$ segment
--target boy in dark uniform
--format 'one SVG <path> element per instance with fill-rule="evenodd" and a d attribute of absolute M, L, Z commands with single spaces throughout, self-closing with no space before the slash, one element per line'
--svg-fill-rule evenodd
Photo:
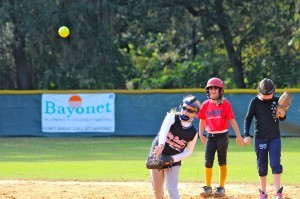
<path fill-rule="evenodd" d="M 280 187 L 280 178 L 283 168 L 280 162 L 281 154 L 281 139 L 279 127 L 279 120 L 284 120 L 287 116 L 280 117 L 276 115 L 276 111 L 278 104 L 279 97 L 274 96 L 275 89 L 273 81 L 269 79 L 265 78 L 260 82 L 258 89 L 259 92 L 257 96 L 252 99 L 249 105 L 247 113 L 244 122 L 244 134 L 245 136 L 244 141 L 249 147 L 250 145 L 251 138 L 249 133 L 251 124 L 253 118 L 255 118 L 254 140 L 256 157 L 257 157 L 257 165 L 259 177 L 260 185 L 260 199 L 267 199 L 268 197 L 266 190 L 266 177 L 268 173 L 268 155 L 270 158 L 270 164 L 272 171 L 274 183 L 275 193 L 274 199 L 283 199 L 282 193 L 283 187 Z"/>

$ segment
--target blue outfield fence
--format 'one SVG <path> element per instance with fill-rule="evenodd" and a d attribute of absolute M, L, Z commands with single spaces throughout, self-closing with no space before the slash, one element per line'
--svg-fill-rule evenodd
<path fill-rule="evenodd" d="M 203 89 L 174 89 L 170 90 L 159 90 L 139 91 L 117 90 L 110 90 L 92 91 L 88 90 L 66 91 L 0 91 L 0 104 L 1 108 L 0 115 L 0 136 L 30 136 L 53 137 L 82 137 L 105 136 L 152 136 L 156 135 L 164 118 L 166 113 L 172 108 L 177 108 L 184 96 L 191 94 L 195 95 L 202 102 L 207 99 Z M 61 94 L 76 93 L 115 93 L 115 132 L 109 133 L 97 132 L 55 133 L 48 133 L 42 132 L 41 123 L 41 99 L 43 93 Z M 300 109 L 300 89 L 289 89 L 282 90 L 278 89 L 276 95 L 279 96 L 286 90 L 292 92 L 292 104 L 288 111 L 286 120 L 280 124 L 282 136 L 300 136 L 300 121 L 299 117 Z M 247 111 L 250 100 L 257 94 L 256 90 L 237 89 L 235 90 L 225 90 L 225 96 L 232 104 L 241 133 L 243 132 L 243 124 L 245 115 Z M 229 134 L 234 136 L 234 131 L 230 127 Z M 198 120 L 193 121 L 198 129 Z M 251 134 L 253 131 L 254 119 L 252 123 Z"/>

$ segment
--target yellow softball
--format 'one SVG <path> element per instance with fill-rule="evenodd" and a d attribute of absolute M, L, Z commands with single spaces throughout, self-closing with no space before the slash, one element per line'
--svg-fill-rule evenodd
<path fill-rule="evenodd" d="M 61 37 L 65 38 L 69 36 L 70 32 L 69 28 L 65 26 L 63 26 L 59 28 L 58 33 Z"/>

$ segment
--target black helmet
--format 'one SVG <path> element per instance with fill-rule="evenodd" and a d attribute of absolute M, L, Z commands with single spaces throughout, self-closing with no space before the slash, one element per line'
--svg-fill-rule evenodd
<path fill-rule="evenodd" d="M 264 95 L 269 95 L 274 93 L 275 89 L 274 84 L 272 80 L 267 78 L 264 78 L 259 84 L 258 90 L 260 91 L 258 92 Z"/>

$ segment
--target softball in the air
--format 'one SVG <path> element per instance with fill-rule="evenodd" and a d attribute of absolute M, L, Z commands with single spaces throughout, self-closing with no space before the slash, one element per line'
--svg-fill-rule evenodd
<path fill-rule="evenodd" d="M 69 28 L 65 26 L 63 26 L 59 28 L 58 33 L 61 37 L 65 38 L 69 36 L 70 32 Z"/>

